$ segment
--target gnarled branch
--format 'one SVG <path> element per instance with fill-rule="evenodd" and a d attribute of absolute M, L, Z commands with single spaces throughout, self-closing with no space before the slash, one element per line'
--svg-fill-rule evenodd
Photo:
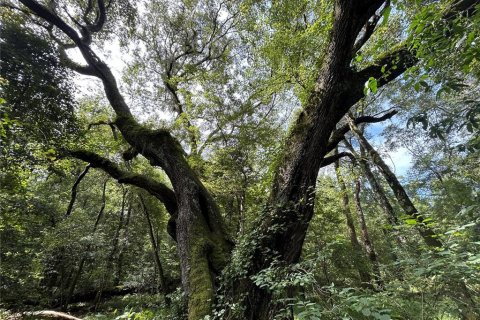
<path fill-rule="evenodd" d="M 177 204 L 176 197 L 173 191 L 165 185 L 146 176 L 125 171 L 119 168 L 119 166 L 110 160 L 90 151 L 79 150 L 78 150 L 64 152 L 68 155 L 84 161 L 89 162 L 91 167 L 101 169 L 122 184 L 129 184 L 144 189 L 162 202 L 170 215 L 175 216 L 177 215 Z"/>

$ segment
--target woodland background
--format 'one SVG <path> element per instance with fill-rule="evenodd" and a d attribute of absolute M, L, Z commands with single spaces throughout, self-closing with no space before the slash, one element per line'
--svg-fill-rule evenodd
<path fill-rule="evenodd" d="M 480 126 L 479 65 L 480 15 L 473 0 L 466 11 L 448 12 L 458 1 L 398 0 L 384 3 L 374 14 L 358 38 L 369 35 L 354 54 L 350 67 L 358 71 L 381 58 L 384 53 L 401 45 L 413 52 L 416 63 L 386 85 L 381 78 L 369 77 L 363 85 L 364 96 L 335 127 L 345 131 L 318 173 L 313 194 L 314 211 L 298 261 L 288 264 L 277 261 L 249 276 L 254 285 L 266 291 L 278 305 L 278 319 L 478 319 L 480 315 Z M 140 188 L 119 171 L 145 176 L 172 187 L 168 176 L 128 144 L 115 123 L 116 116 L 105 97 L 100 80 L 73 72 L 80 55 L 68 49 L 69 59 L 52 29 L 16 0 L 0 2 L 0 150 L 0 249 L 0 317 L 8 317 L 19 312 L 56 309 L 87 319 L 186 319 L 187 298 L 182 286 L 181 264 L 169 211 L 145 188 Z M 139 122 L 148 129 L 167 130 L 176 138 L 188 164 L 210 192 L 238 251 L 255 245 L 256 227 L 267 209 L 271 187 L 294 123 L 302 114 L 326 52 L 334 18 L 334 1 L 311 0 L 291 1 L 122 1 L 112 1 L 104 28 L 94 34 L 93 47 L 113 69 L 121 91 Z M 234 319 L 235 302 L 219 279 L 211 314 L 204 319 Z M 80 9 L 96 1 L 38 1 L 74 20 Z M 234 253 L 219 278 L 228 280 L 241 273 L 246 256 Z M 390 158 L 394 152 L 408 154 L 410 164 L 400 171 Z M 94 159 L 93 153 L 109 159 L 108 170 L 102 159 Z M 74 155 L 79 148 L 93 154 Z"/>

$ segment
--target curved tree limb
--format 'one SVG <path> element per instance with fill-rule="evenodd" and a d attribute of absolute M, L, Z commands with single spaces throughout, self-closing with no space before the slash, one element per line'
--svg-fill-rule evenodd
<path fill-rule="evenodd" d="M 37 16 L 43 19 L 50 24 L 56 27 L 64 33 L 68 38 L 72 40 L 80 51 L 88 66 L 88 74 L 100 78 L 104 84 L 105 92 L 109 101 L 117 116 L 131 118 L 132 114 L 122 95 L 120 93 L 115 78 L 110 69 L 95 53 L 89 46 L 89 41 L 81 37 L 77 31 L 54 12 L 47 7 L 34 0 L 18 0 Z M 87 70 L 81 67 L 80 71 Z M 133 120 L 131 119 L 130 125 Z"/>
<path fill-rule="evenodd" d="M 173 191 L 157 183 L 149 184 L 151 180 L 139 175 L 124 174 L 118 167 L 100 157 L 87 157 L 86 161 L 106 170 L 120 182 L 143 186 L 165 203 L 169 212 L 178 212 L 175 228 L 182 273 L 182 284 L 189 298 L 189 318 L 198 319 L 212 312 L 214 297 L 214 278 L 199 276 L 206 274 L 218 274 L 226 266 L 233 245 L 218 206 L 195 172 L 184 157 L 185 153 L 180 144 L 167 130 L 153 130 L 145 127 L 137 122 L 119 89 L 115 77 L 106 63 L 100 59 L 74 28 L 67 23 L 58 15 L 36 0 L 18 0 L 36 15 L 59 29 L 76 44 L 87 64 L 95 70 L 95 75 L 102 80 L 106 96 L 117 117 L 115 124 L 127 142 L 149 160 L 152 166 L 162 167 L 172 183 L 177 201 L 170 201 Z M 85 153 L 76 156 L 86 157 Z M 205 300 L 211 301 L 205 304 Z"/>
<path fill-rule="evenodd" d="M 120 183 L 125 184 L 129 184 L 144 189 L 162 202 L 171 216 L 176 216 L 177 212 L 177 202 L 176 197 L 173 191 L 165 185 L 146 176 L 125 171 L 119 168 L 119 166 L 110 160 L 95 153 L 83 150 L 77 150 L 73 151 L 67 151 L 66 153 L 71 156 L 89 163 L 91 167 L 103 170 Z"/>

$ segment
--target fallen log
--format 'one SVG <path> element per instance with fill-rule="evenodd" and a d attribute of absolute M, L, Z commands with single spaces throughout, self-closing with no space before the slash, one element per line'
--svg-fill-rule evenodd
<path fill-rule="evenodd" d="M 70 320 L 83 320 L 65 313 L 55 311 L 45 310 L 43 311 L 38 311 L 28 312 L 16 313 L 11 315 L 6 319 L 9 320 L 34 319 L 36 320 L 39 319 L 47 319 Z"/>

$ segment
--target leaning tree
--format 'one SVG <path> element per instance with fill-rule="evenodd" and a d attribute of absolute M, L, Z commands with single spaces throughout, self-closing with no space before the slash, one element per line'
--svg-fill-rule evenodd
<path fill-rule="evenodd" d="M 398 43 L 381 54 L 365 59 L 361 65 L 354 63 L 362 56 L 358 53 L 375 38 L 376 32 L 392 11 L 390 0 L 350 0 L 320 1 L 324 6 L 311 6 L 310 11 L 323 7 L 323 12 L 308 11 L 298 17 L 305 24 L 324 24 L 327 34 L 315 44 L 324 46 L 313 50 L 308 72 L 312 77 L 311 85 L 305 86 L 301 106 L 282 143 L 283 147 L 274 165 L 274 173 L 268 198 L 252 229 L 247 231 L 241 241 L 234 241 L 225 223 L 218 203 L 202 182 L 192 162 L 187 160 L 186 154 L 199 154 L 198 133 L 187 114 L 185 96 L 179 83 L 200 68 L 212 70 L 216 68 L 224 57 L 235 50 L 232 32 L 242 39 L 243 17 L 268 9 L 273 4 L 267 1 L 259 5 L 249 2 L 193 1 L 197 9 L 207 12 L 193 24 L 188 19 L 189 4 L 180 8 L 181 18 L 169 20 L 170 7 L 156 3 L 142 2 L 137 10 L 145 15 L 157 5 L 158 21 L 137 32 L 137 41 L 145 41 L 138 54 L 151 54 L 152 58 L 142 64 L 145 72 L 159 73 L 158 84 L 168 97 L 169 107 L 177 113 L 184 136 L 168 128 L 154 129 L 142 123 L 132 109 L 138 101 L 127 102 L 111 69 L 99 54 L 106 33 L 116 32 L 115 23 L 123 23 L 131 18 L 133 7 L 128 1 L 89 0 L 60 2 L 50 1 L 18 0 L 2 2 L 2 7 L 15 11 L 29 18 L 37 31 L 46 33 L 57 43 L 58 53 L 65 65 L 78 73 L 100 79 L 107 99 L 116 117 L 108 124 L 119 131 L 130 148 L 123 154 L 126 161 L 140 155 L 164 171 L 173 188 L 153 178 L 127 170 L 117 162 L 89 150 L 66 148 L 56 151 L 63 156 L 80 159 L 104 171 L 121 183 L 133 185 L 145 190 L 162 202 L 171 216 L 168 231 L 176 241 L 181 267 L 183 289 L 187 294 L 189 319 L 200 319 L 212 313 L 215 301 L 228 302 L 236 307 L 226 311 L 223 316 L 251 319 L 271 319 L 281 306 L 275 301 L 269 291 L 256 285 L 251 277 L 274 263 L 288 265 L 299 261 L 308 227 L 313 215 L 318 170 L 349 154 L 345 152 L 330 154 L 355 125 L 388 119 L 394 112 L 380 117 L 365 116 L 349 119 L 349 123 L 341 120 L 371 91 L 375 91 L 403 75 L 408 70 L 419 63 L 425 53 L 418 33 L 433 25 L 441 25 L 444 38 L 449 36 L 449 22 L 474 16 L 478 0 L 442 1 L 425 1 L 426 6 L 438 7 L 436 14 L 424 15 L 425 20 L 409 31 L 417 41 L 413 44 L 401 32 Z M 422 215 L 416 212 L 411 215 L 417 221 L 427 246 L 442 246 L 434 233 L 423 224 Z M 83 63 L 72 60 L 66 51 L 75 48 L 82 54 Z M 392 1 L 401 11 L 416 1 Z M 231 268 L 237 262 L 241 260 L 241 268 Z M 241 69 L 244 61 L 239 58 L 237 68 Z M 212 137 L 220 128 L 209 132 Z M 189 98 L 196 93 L 192 89 Z"/>

